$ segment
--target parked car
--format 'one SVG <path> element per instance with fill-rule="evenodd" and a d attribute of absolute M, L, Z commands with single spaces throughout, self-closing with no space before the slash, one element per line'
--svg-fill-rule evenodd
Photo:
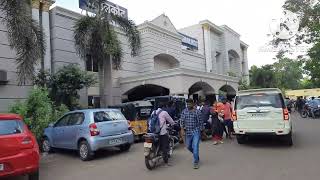
<path fill-rule="evenodd" d="M 123 115 L 120 110 L 114 109 L 90 109 L 86 110 L 80 110 L 67 113 L 54 124 L 50 124 L 48 128 L 45 129 L 44 134 L 44 139 L 42 145 L 43 151 L 50 153 L 55 148 L 69 149 L 72 150 L 77 150 L 81 160 L 86 161 L 92 159 L 96 151 L 102 149 L 110 147 L 118 147 L 121 151 L 125 151 L 129 150 L 131 145 L 134 141 L 133 134 L 128 124 L 128 122 Z"/>
<path fill-rule="evenodd" d="M 29 180 L 39 180 L 39 147 L 35 137 L 24 123 L 22 117 L 18 115 L 14 114 L 0 114 L 0 179 L 3 177 L 24 175 L 28 175 Z"/>
<path fill-rule="evenodd" d="M 237 138 L 238 144 L 243 144 L 248 136 L 267 135 L 272 135 L 276 136 L 281 137 L 285 140 L 287 144 L 291 146 L 293 144 L 292 137 L 292 124 L 289 113 L 285 105 L 282 93 L 279 89 L 269 88 L 271 89 L 255 89 L 251 90 L 239 91 L 235 99 L 234 115 L 234 128 Z"/>

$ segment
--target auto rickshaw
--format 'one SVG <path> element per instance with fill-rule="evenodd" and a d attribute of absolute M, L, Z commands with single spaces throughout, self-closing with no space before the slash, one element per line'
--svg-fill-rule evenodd
<path fill-rule="evenodd" d="M 110 106 L 110 108 L 115 108 L 120 109 L 123 114 L 126 118 L 132 129 L 133 133 L 135 136 L 136 140 L 140 140 L 145 133 L 146 135 L 148 128 L 148 120 L 152 112 L 153 107 L 151 103 L 148 101 L 136 101 L 132 102 L 129 102 L 114 106 Z"/>

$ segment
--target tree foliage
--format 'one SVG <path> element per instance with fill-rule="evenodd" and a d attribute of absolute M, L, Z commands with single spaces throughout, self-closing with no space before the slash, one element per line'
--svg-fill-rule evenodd
<path fill-rule="evenodd" d="M 3 13 L 4 17 L 2 20 L 6 26 L 8 31 L 8 38 L 10 47 L 15 50 L 17 55 L 16 59 L 17 65 L 18 79 L 20 84 L 25 84 L 28 79 L 32 79 L 35 75 L 35 65 L 37 65 L 39 60 L 45 53 L 46 48 L 45 45 L 45 41 L 42 27 L 40 27 L 38 23 L 32 19 L 31 9 L 31 5 L 29 0 L 0 0 L 0 9 Z"/>
<path fill-rule="evenodd" d="M 78 107 L 79 103 L 78 101 L 80 97 L 78 92 L 85 87 L 89 87 L 95 84 L 96 80 L 93 74 L 89 74 L 87 71 L 81 70 L 79 66 L 71 64 L 66 66 L 62 68 L 55 74 L 51 75 L 45 72 L 40 72 L 35 80 L 35 84 L 41 87 L 48 87 L 49 91 L 49 96 L 53 102 L 54 101 L 56 105 L 65 104 L 70 110 L 74 109 Z"/>
<path fill-rule="evenodd" d="M 24 119 L 25 123 L 30 127 L 32 132 L 34 133 L 38 140 L 42 137 L 44 128 L 48 127 L 49 123 L 54 122 L 65 113 L 69 110 L 67 108 L 65 105 L 55 106 L 51 100 L 48 95 L 49 95 L 48 90 L 44 88 L 34 88 L 28 96 L 26 101 L 18 101 L 10 107 L 9 112 L 14 113 L 21 115 Z"/>
<path fill-rule="evenodd" d="M 106 102 L 104 91 L 105 86 L 108 86 L 112 82 L 106 82 L 105 76 L 106 76 L 104 71 L 111 71 L 111 69 L 107 69 L 106 67 L 111 55 L 113 64 L 113 68 L 117 69 L 121 69 L 121 62 L 123 55 L 123 51 L 120 42 L 118 38 L 117 31 L 123 32 L 127 38 L 131 51 L 131 55 L 134 56 L 138 54 L 140 49 L 140 34 L 134 22 L 125 18 L 118 16 L 116 16 L 104 10 L 102 4 L 103 0 L 88 0 L 89 4 L 97 11 L 94 15 L 87 15 L 80 18 L 76 23 L 74 27 L 74 31 L 75 47 L 79 55 L 84 59 L 89 55 L 90 55 L 92 59 L 98 62 L 99 70 L 100 93 L 101 101 L 101 105 L 104 106 Z"/>
<path fill-rule="evenodd" d="M 320 87 L 320 4 L 319 0 L 286 0 L 284 5 L 284 9 L 289 10 L 296 13 L 300 16 L 299 32 L 296 36 L 295 40 L 296 44 L 300 44 L 304 43 L 311 44 L 312 48 L 307 53 L 308 57 L 303 59 L 305 73 L 310 76 L 310 80 L 308 86 L 310 86 L 310 83 L 313 84 L 312 87 Z"/>

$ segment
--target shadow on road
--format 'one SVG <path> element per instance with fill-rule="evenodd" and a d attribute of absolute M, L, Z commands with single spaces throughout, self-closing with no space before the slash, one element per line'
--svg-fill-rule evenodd
<path fill-rule="evenodd" d="M 291 148 L 291 146 L 286 145 L 285 141 L 280 137 L 261 136 L 260 136 L 258 137 L 249 137 L 244 145 L 245 146 L 249 146 L 259 148 L 270 148 L 274 149 L 275 148 L 284 149 Z"/>

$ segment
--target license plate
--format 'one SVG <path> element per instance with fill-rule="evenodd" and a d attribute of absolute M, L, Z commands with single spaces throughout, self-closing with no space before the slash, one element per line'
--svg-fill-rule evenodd
<path fill-rule="evenodd" d="M 152 147 L 152 143 L 146 143 L 145 141 L 144 146 L 146 148 L 151 148 Z"/>
<path fill-rule="evenodd" d="M 0 164 L 0 171 L 4 171 L 4 165 L 2 164 Z"/>
<path fill-rule="evenodd" d="M 256 113 L 251 115 L 253 116 L 251 117 L 264 117 L 266 115 L 262 113 Z"/>
<path fill-rule="evenodd" d="M 122 139 L 111 139 L 113 140 L 109 140 L 109 144 L 111 145 L 120 144 L 123 142 Z"/>

